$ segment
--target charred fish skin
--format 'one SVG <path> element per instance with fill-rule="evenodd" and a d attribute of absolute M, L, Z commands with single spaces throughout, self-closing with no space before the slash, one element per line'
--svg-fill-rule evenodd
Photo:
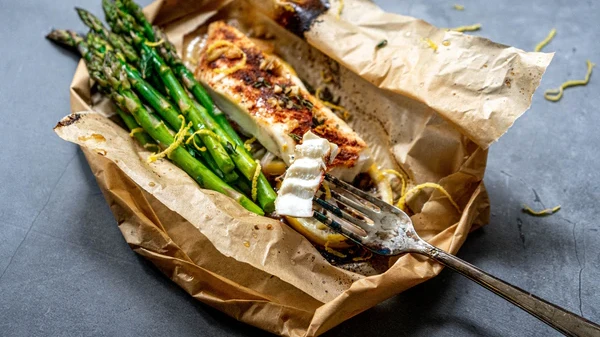
<path fill-rule="evenodd" d="M 301 81 L 275 57 L 264 52 L 249 38 L 237 29 L 221 21 L 216 21 L 209 26 L 206 45 L 200 59 L 195 73 L 196 77 L 206 85 L 217 104 L 221 105 L 230 118 L 235 122 L 247 133 L 255 137 L 268 150 L 284 160 L 289 167 L 294 153 L 294 147 L 301 142 L 302 136 L 308 131 L 338 146 L 338 152 L 334 160 L 327 165 L 331 173 L 345 180 L 352 180 L 358 173 L 366 171 L 371 163 L 370 155 L 366 143 L 342 120 L 300 85 Z"/>

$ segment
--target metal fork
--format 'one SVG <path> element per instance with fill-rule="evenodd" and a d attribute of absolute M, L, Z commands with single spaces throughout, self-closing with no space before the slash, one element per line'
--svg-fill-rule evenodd
<path fill-rule="evenodd" d="M 409 216 L 400 209 L 384 202 L 355 187 L 327 174 L 324 179 L 335 186 L 331 190 L 331 196 L 338 205 L 333 204 L 319 197 L 314 197 L 314 203 L 335 216 L 331 217 L 321 210 L 315 210 L 313 217 L 346 237 L 376 254 L 387 256 L 392 256 L 407 253 L 414 253 L 426 256 L 446 266 L 468 278 L 536 317 L 545 323 L 567 336 L 600 336 L 600 326 L 586 319 L 495 277 L 468 263 L 422 240 L 417 234 Z"/>

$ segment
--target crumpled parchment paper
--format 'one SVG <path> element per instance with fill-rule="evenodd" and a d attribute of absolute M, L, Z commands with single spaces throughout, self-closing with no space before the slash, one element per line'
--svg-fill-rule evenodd
<path fill-rule="evenodd" d="M 192 43 L 212 19 L 228 20 L 250 34 L 267 31 L 275 51 L 293 66 L 301 78 L 314 87 L 322 85 L 321 71 L 332 76 L 332 82 L 325 84 L 351 113 L 349 123 L 368 143 L 377 162 L 384 168 L 402 169 L 410 175 L 412 185 L 434 181 L 445 187 L 463 210 L 460 215 L 442 194 L 423 191 L 408 199 L 415 227 L 424 240 L 455 254 L 470 231 L 486 223 L 489 217 L 489 203 L 483 182 L 488 146 L 499 138 L 527 108 L 552 55 L 526 52 L 479 38 L 439 29 L 417 19 L 384 12 L 367 0 L 346 0 L 340 18 L 336 15 L 339 2 L 315 7 L 315 0 L 288 2 L 269 0 L 208 1 L 174 0 L 155 2 L 145 10 L 148 16 L 164 27 L 170 38 L 191 62 L 197 52 Z M 316 336 L 382 301 L 438 274 L 441 266 L 422 257 L 409 255 L 389 260 L 389 270 L 379 275 L 365 276 L 333 266 L 302 236 L 280 222 L 251 214 L 223 195 L 202 189 L 179 168 L 164 159 L 148 165 L 145 160 L 150 153 L 137 145 L 127 132 L 110 119 L 111 105 L 91 95 L 89 79 L 84 63 L 80 63 L 71 86 L 71 115 L 64 118 L 54 129 L 60 137 L 80 145 L 126 240 L 134 251 L 150 260 L 167 276 L 196 298 L 240 320 L 274 333 L 286 336 Z M 300 14 L 304 8 L 320 8 L 320 12 L 298 16 L 309 20 L 301 31 L 281 18 L 286 6 Z M 436 51 L 423 41 L 428 38 L 438 46 Z M 387 47 L 375 48 L 383 39 L 388 41 Z"/>

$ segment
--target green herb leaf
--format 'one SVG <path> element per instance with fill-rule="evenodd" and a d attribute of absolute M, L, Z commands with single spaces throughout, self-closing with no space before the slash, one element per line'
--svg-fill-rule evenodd
<path fill-rule="evenodd" d="M 300 142 L 301 141 L 301 137 L 295 134 L 291 133 L 289 134 L 288 135 L 297 142 Z"/>
<path fill-rule="evenodd" d="M 388 42 L 388 41 L 389 40 L 385 39 L 381 41 L 376 45 L 376 49 L 380 49 L 386 46 L 387 46 Z"/>

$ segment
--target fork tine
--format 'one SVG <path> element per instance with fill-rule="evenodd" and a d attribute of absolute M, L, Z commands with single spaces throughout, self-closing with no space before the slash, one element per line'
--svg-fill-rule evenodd
<path fill-rule="evenodd" d="M 344 205 L 348 207 L 352 208 L 364 214 L 372 220 L 375 220 L 379 214 L 375 210 L 342 194 L 338 193 L 337 191 L 331 190 L 331 194 L 332 198 Z"/>
<path fill-rule="evenodd" d="M 323 223 L 337 232 L 345 236 L 349 239 L 360 245 L 365 246 L 367 242 L 364 242 L 363 238 L 350 230 L 348 230 L 347 225 L 340 223 L 333 219 L 317 211 L 313 211 L 313 217 L 317 220 Z"/>
<path fill-rule="evenodd" d="M 355 195 L 368 201 L 380 208 L 381 210 L 385 210 L 397 214 L 403 212 L 394 206 L 387 203 L 347 183 L 335 177 L 325 173 L 325 180 L 326 180 L 341 188 L 350 192 Z"/>
<path fill-rule="evenodd" d="M 322 199 L 314 197 L 313 201 L 325 209 L 331 212 L 335 215 L 352 223 L 357 226 L 365 232 L 365 236 L 369 232 L 370 226 L 369 224 L 353 216 L 342 210 L 338 207 Z M 355 233 L 358 234 L 360 233 Z"/>

